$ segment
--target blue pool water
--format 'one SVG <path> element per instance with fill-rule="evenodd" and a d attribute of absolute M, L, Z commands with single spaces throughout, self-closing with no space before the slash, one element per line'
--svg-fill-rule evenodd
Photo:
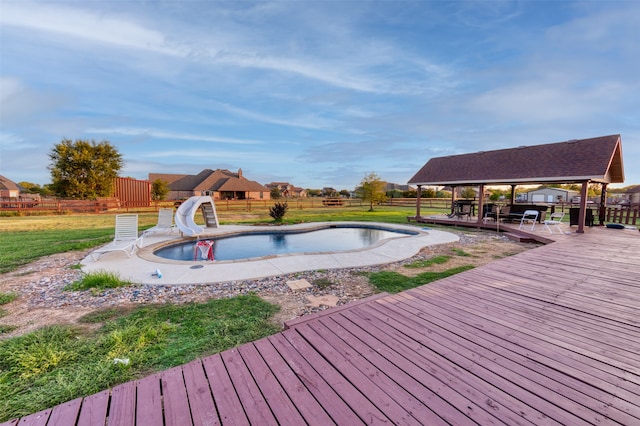
<path fill-rule="evenodd" d="M 384 239 L 415 234 L 408 231 L 395 231 L 375 227 L 331 226 L 325 229 L 313 230 L 301 232 L 287 231 L 262 232 L 250 233 L 207 239 L 214 241 L 213 252 L 215 260 L 234 260 L 255 258 L 274 255 L 296 253 L 311 253 L 354 250 L 366 247 Z M 199 253 L 195 253 L 195 241 L 190 241 L 160 248 L 153 253 L 162 258 L 176 260 L 203 260 Z"/>

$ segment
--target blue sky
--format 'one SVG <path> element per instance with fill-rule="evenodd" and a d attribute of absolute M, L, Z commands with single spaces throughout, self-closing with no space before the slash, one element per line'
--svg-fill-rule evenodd
<path fill-rule="evenodd" d="M 126 160 L 122 175 L 146 180 L 149 172 L 195 174 L 206 168 L 242 169 L 246 177 L 259 182 L 286 181 L 307 188 L 353 189 L 370 171 L 391 182 L 404 183 L 431 157 L 555 142 L 613 134 L 622 134 L 626 184 L 640 184 L 640 1 L 286 1 L 282 2 L 152 1 L 55 1 L 37 2 L 0 0 L 0 174 L 14 181 L 50 183 L 49 152 L 62 138 L 109 140 Z"/>

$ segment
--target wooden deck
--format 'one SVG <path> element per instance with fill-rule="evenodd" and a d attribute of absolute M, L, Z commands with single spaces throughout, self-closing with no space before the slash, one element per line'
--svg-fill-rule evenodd
<path fill-rule="evenodd" d="M 421 217 L 411 216 L 407 217 L 408 222 L 414 221 L 418 223 L 440 225 L 455 227 L 470 228 L 501 232 L 514 241 L 527 242 L 535 242 L 544 244 L 548 244 L 555 241 L 549 236 L 539 232 L 535 233 L 528 232 L 525 230 L 520 230 L 518 223 L 488 221 L 487 223 L 477 221 L 477 217 L 472 217 L 468 220 L 461 220 L 444 216 L 422 216 Z M 541 225 L 538 223 L 538 229 L 541 230 Z"/>
<path fill-rule="evenodd" d="M 276 335 L 81 399 L 21 419 L 19 425 L 111 425 L 316 424 L 431 424 L 493 424 L 522 425 L 640 424 L 640 232 L 597 228 L 401 294 L 381 296 L 291 322 L 288 329 Z"/>

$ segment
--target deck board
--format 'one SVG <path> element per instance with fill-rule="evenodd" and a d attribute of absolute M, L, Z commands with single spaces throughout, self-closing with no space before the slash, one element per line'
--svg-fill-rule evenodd
<path fill-rule="evenodd" d="M 269 341 L 287 363 L 296 376 L 304 386 L 304 388 L 296 388 L 297 392 L 309 393 L 320 405 L 327 413 L 336 424 L 350 424 L 354 425 L 363 423 L 356 413 L 347 403 L 325 379 L 294 346 L 285 338 L 283 334 L 278 334 L 268 338 Z"/>
<path fill-rule="evenodd" d="M 135 424 L 136 400 L 136 382 L 128 382 L 117 386 L 112 389 L 107 424 L 110 426 L 127 426 Z"/>
<path fill-rule="evenodd" d="M 169 426 L 175 426 L 191 424 L 191 416 L 188 398 L 181 367 L 175 367 L 161 373 L 161 378 L 164 407 L 164 413 L 165 423 Z"/>
<path fill-rule="evenodd" d="M 161 382 L 161 374 L 154 374 L 137 381 L 136 416 L 136 424 L 140 425 L 145 424 L 160 424 L 163 420 L 162 405 Z"/>
<path fill-rule="evenodd" d="M 106 390 L 95 394 L 91 395 L 83 399 L 80 414 L 77 422 L 77 426 L 83 426 L 104 425 L 107 413 L 110 390 Z"/>
<path fill-rule="evenodd" d="M 329 425 L 335 423 L 330 416 L 313 396 L 313 394 L 306 389 L 303 382 L 299 378 L 269 340 L 265 338 L 253 343 L 268 365 L 274 377 L 299 411 L 305 423 L 312 425 Z"/>
<path fill-rule="evenodd" d="M 220 354 L 223 360 L 235 389 L 243 406 L 245 412 L 251 424 L 276 424 L 276 420 L 272 412 L 260 390 L 255 382 L 237 349 L 233 349 Z"/>
<path fill-rule="evenodd" d="M 52 411 L 48 420 L 48 423 L 57 424 L 75 424 L 82 404 L 82 398 L 77 398 L 67 402 L 54 407 Z"/>
<path fill-rule="evenodd" d="M 238 425 L 249 425 L 249 421 L 246 416 L 242 403 L 232 383 L 220 354 L 216 354 L 203 359 L 202 361 L 210 386 L 218 412 L 219 417 L 222 424 L 231 422 Z"/>
<path fill-rule="evenodd" d="M 257 385 L 278 422 L 281 424 L 302 424 L 304 420 L 280 384 L 275 378 L 271 370 L 253 344 L 240 346 L 238 350 Z"/>
<path fill-rule="evenodd" d="M 495 424 L 518 425 L 559 424 L 640 424 L 640 236 L 637 232 L 611 231 L 600 228 L 520 253 L 433 283 L 396 294 L 384 294 L 287 323 L 289 328 L 272 336 L 129 383 L 3 424 L 40 425 L 77 424 L 157 425 L 186 424 L 310 424 L 314 425 L 401 424 Z"/>
<path fill-rule="evenodd" d="M 194 426 L 211 426 L 220 424 L 216 408 L 206 375 L 201 360 L 196 360 L 183 366 L 183 371 L 184 379 L 192 419 Z"/>

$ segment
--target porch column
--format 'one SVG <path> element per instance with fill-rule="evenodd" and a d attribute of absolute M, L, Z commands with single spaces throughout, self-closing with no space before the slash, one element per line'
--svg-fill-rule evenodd
<path fill-rule="evenodd" d="M 421 216 L 421 185 L 418 185 L 417 188 L 416 210 L 416 218 L 420 218 Z"/>
<path fill-rule="evenodd" d="M 599 226 L 604 226 L 604 224 L 606 217 L 606 209 L 607 191 L 608 183 L 604 183 L 602 184 L 600 201 L 599 214 Z"/>
<path fill-rule="evenodd" d="M 513 205 L 515 203 L 516 185 L 511 185 L 511 203 L 509 204 Z"/>
<path fill-rule="evenodd" d="M 455 197 L 456 187 L 454 186 L 452 186 L 451 197 L 451 212 L 453 215 L 454 209 L 454 208 L 456 196 Z"/>
<path fill-rule="evenodd" d="M 479 193 L 478 210 L 478 215 L 477 222 L 478 224 L 483 223 L 483 215 L 484 195 L 484 184 L 480 184 L 479 187 Z"/>
<path fill-rule="evenodd" d="M 589 180 L 582 183 L 581 194 L 580 207 L 578 221 L 578 228 L 577 233 L 584 233 L 584 227 L 586 218 L 586 214 L 588 189 Z"/>

